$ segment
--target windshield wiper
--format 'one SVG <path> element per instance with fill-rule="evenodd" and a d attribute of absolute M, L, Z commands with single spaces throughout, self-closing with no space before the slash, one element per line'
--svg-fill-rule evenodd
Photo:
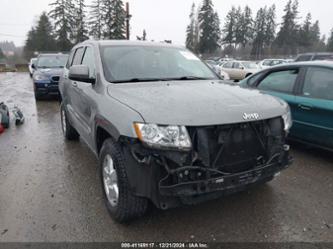
<path fill-rule="evenodd" d="M 213 80 L 214 78 L 201 77 L 193 76 L 181 76 L 183 77 L 175 78 L 170 79 L 173 80 L 182 81 L 193 80 Z"/>
<path fill-rule="evenodd" d="M 131 78 L 133 79 L 120 80 L 110 81 L 113 83 L 128 83 L 145 82 L 162 81 L 166 81 L 169 79 L 157 78 Z"/>
<path fill-rule="evenodd" d="M 196 80 L 211 80 L 214 78 L 208 78 L 193 76 L 181 76 L 183 77 L 169 78 L 135 78 L 124 80 L 120 80 L 112 81 L 112 83 L 128 83 L 145 82 L 162 81 L 179 81 Z"/>

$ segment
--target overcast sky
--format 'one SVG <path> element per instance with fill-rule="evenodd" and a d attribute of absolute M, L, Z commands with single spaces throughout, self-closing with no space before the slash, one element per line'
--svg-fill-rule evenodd
<path fill-rule="evenodd" d="M 174 43 L 180 44 L 184 44 L 185 40 L 185 31 L 189 21 L 189 13 L 193 2 L 198 3 L 202 0 L 128 0 L 133 17 L 131 21 L 131 39 L 136 39 L 136 35 L 141 35 L 144 28 L 147 32 L 148 39 L 157 41 L 166 40 L 173 40 Z M 48 4 L 54 0 L 0 0 L 0 40 L 13 40 L 17 46 L 23 45 L 28 31 L 36 20 L 39 14 L 43 11 L 49 11 Z M 300 4 L 300 15 L 303 19 L 307 13 L 311 12 L 314 20 L 319 20 L 322 33 L 328 36 L 330 31 L 333 27 L 333 0 L 299 0 Z M 277 7 L 278 21 L 280 23 L 283 9 L 288 0 L 253 0 L 249 1 L 243 0 L 213 0 L 213 1 L 223 24 L 227 12 L 229 11 L 232 5 L 244 7 L 247 3 L 255 12 L 261 7 L 275 3 Z M 87 0 L 87 4 L 91 1 Z"/>

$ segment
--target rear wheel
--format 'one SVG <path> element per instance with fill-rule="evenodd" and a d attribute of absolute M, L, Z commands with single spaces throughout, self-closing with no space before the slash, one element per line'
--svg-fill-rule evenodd
<path fill-rule="evenodd" d="M 67 140 L 78 140 L 79 138 L 79 134 L 75 129 L 69 122 L 67 116 L 67 114 L 65 109 L 62 104 L 61 107 L 61 121 L 62 129 L 64 136 Z"/>
<path fill-rule="evenodd" d="M 99 158 L 100 162 L 101 176 L 103 191 L 107 208 L 112 218 L 116 221 L 122 223 L 141 216 L 146 212 L 148 205 L 147 199 L 135 196 L 130 189 L 129 183 L 125 167 L 125 160 L 120 146 L 111 139 L 106 139 L 101 149 Z"/>

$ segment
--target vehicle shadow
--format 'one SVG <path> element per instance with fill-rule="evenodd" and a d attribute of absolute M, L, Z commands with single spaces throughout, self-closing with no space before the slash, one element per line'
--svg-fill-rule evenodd
<path fill-rule="evenodd" d="M 222 235 L 232 235 L 229 240 L 234 242 L 239 234 L 246 234 L 251 238 L 255 240 L 263 239 L 266 233 L 271 233 L 274 228 L 274 222 L 271 217 L 276 201 L 273 187 L 270 183 L 253 187 L 246 191 L 196 205 L 192 206 L 185 206 L 172 209 L 166 211 L 162 211 L 152 206 L 147 215 L 138 220 L 134 221 L 127 225 L 118 227 L 125 233 L 131 233 L 136 230 L 144 229 L 152 234 L 158 230 L 158 235 L 152 239 L 169 240 L 174 241 L 178 239 L 182 241 L 200 240 L 203 241 L 225 240 Z M 163 230 L 160 228 L 163 223 Z"/>

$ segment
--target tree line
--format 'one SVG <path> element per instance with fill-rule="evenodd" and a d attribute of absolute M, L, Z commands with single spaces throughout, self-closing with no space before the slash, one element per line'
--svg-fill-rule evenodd
<path fill-rule="evenodd" d="M 50 4 L 50 12 L 43 12 L 40 17 L 36 25 L 32 27 L 28 33 L 24 48 L 24 54 L 26 58 L 32 58 L 34 51 L 69 51 L 74 44 L 87 40 L 90 36 L 96 39 L 126 39 L 126 13 L 123 0 L 94 0 L 90 6 L 86 5 L 85 0 L 56 0 Z"/>
<path fill-rule="evenodd" d="M 319 20 L 313 21 L 310 13 L 308 13 L 303 22 L 300 22 L 299 11 L 299 4 L 298 0 L 288 0 L 283 13 L 282 22 L 278 25 L 276 14 L 276 7 L 274 4 L 270 6 L 265 6 L 259 9 L 254 16 L 251 9 L 248 5 L 243 8 L 233 6 L 226 16 L 224 24 L 220 28 L 220 20 L 218 14 L 214 8 L 212 0 L 203 0 L 201 4 L 197 7 L 193 3 L 190 16 L 190 23 L 187 28 L 186 33 L 186 46 L 194 52 L 207 55 L 216 54 L 217 52 L 230 55 L 248 55 L 253 59 L 260 59 L 268 55 L 273 56 L 283 55 L 284 56 L 291 56 L 298 53 L 314 51 L 333 51 L 333 29 L 328 39 L 320 34 Z"/>

